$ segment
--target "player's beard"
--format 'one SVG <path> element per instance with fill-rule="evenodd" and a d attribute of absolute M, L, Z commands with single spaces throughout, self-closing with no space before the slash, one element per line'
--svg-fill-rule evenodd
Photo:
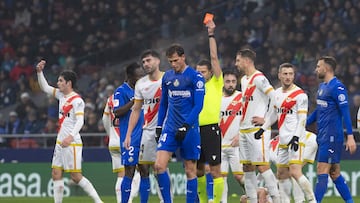
<path fill-rule="evenodd" d="M 225 94 L 229 96 L 233 94 L 235 91 L 235 89 L 231 88 L 233 89 L 225 89 L 224 87 L 224 90 Z"/>

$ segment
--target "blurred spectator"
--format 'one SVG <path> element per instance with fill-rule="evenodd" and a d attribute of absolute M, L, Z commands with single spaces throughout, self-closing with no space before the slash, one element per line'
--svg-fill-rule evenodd
<path fill-rule="evenodd" d="M 45 125 L 43 129 L 42 128 L 42 133 L 47 134 L 54 134 L 54 136 L 52 137 L 47 138 L 46 142 L 46 146 L 53 147 L 56 141 L 56 138 L 58 126 L 57 123 L 58 119 L 56 118 L 49 117 L 47 120 Z"/>
<path fill-rule="evenodd" d="M 3 62 L 2 60 L 0 71 L 5 71 L 9 73 L 10 73 L 13 68 L 15 65 L 15 60 L 11 57 L 10 53 L 5 53 L 4 55 Z"/>
<path fill-rule="evenodd" d="M 44 121 L 39 118 L 38 117 L 37 113 L 35 109 L 30 109 L 27 115 L 27 116 L 24 121 L 24 134 L 28 135 L 29 134 L 37 134 L 41 133 L 41 132 L 45 125 Z"/>
<path fill-rule="evenodd" d="M 5 134 L 22 134 L 24 131 L 24 125 L 22 121 L 18 118 L 18 114 L 14 111 L 12 111 L 9 113 L 9 117 L 5 127 Z M 18 138 L 7 138 L 7 146 L 14 148 L 16 148 L 18 144 Z"/>
<path fill-rule="evenodd" d="M 1 136 L 2 134 L 6 134 L 6 121 L 4 117 L 3 118 L 3 114 L 0 113 L 0 143 L 0 147 L 5 147 L 6 145 L 6 139 L 2 137 Z"/>
<path fill-rule="evenodd" d="M 24 56 L 22 56 L 21 58 L 20 56 L 19 63 L 11 70 L 10 74 L 10 78 L 14 81 L 18 81 L 21 78 L 28 80 L 34 72 L 34 68 L 28 63 L 28 59 Z"/>
<path fill-rule="evenodd" d="M 85 123 L 83 127 L 81 132 L 84 133 L 99 133 L 100 131 L 99 127 L 98 126 L 98 120 L 97 115 L 93 112 L 91 112 L 85 120 Z M 96 146 L 100 144 L 101 138 L 97 136 L 86 136 L 82 138 L 83 140 L 84 146 Z"/>
<path fill-rule="evenodd" d="M 28 112 L 34 109 L 37 110 L 38 107 L 36 105 L 30 97 L 30 94 L 27 92 L 23 92 L 20 96 L 20 103 L 16 106 L 15 110 L 18 116 L 21 120 L 25 119 L 27 116 Z"/>
<path fill-rule="evenodd" d="M 9 75 L 7 71 L 1 70 L 0 73 L 0 109 L 1 109 L 16 103 L 16 90 L 15 85 L 13 85 L 9 78 Z"/>

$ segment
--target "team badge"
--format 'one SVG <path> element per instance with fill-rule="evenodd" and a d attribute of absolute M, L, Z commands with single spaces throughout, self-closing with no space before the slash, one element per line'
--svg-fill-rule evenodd
<path fill-rule="evenodd" d="M 173 84 L 175 87 L 178 87 L 180 83 L 179 83 L 178 79 L 176 79 Z"/>

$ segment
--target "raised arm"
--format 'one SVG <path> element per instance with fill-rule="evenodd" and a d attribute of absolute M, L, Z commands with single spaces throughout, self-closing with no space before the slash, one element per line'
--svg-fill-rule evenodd
<path fill-rule="evenodd" d="M 40 87 L 45 93 L 50 94 L 54 96 L 55 96 L 55 94 L 56 88 L 49 85 L 43 73 L 43 68 L 44 70 L 46 62 L 45 60 L 41 60 L 37 65 L 36 67 L 38 79 L 38 82 Z"/>
<path fill-rule="evenodd" d="M 217 45 L 216 40 L 214 35 L 216 26 L 213 20 L 210 20 L 206 25 L 208 29 L 209 44 L 210 50 L 210 56 L 212 68 L 212 70 L 217 79 L 218 78 L 221 76 L 222 72 L 219 61 L 218 56 L 217 49 Z"/>

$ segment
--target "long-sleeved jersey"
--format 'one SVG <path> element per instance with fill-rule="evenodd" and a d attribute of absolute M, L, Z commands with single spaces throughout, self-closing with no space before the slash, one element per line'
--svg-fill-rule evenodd
<path fill-rule="evenodd" d="M 114 110 L 115 110 L 120 107 L 123 106 L 131 100 L 134 96 L 134 89 L 132 89 L 126 82 L 117 88 L 114 94 Z M 141 139 L 142 133 L 142 126 L 144 121 L 143 112 L 141 112 L 139 119 L 134 129 L 133 130 L 131 137 L 131 141 L 130 145 L 133 146 L 140 146 Z M 120 142 L 123 143 L 126 137 L 131 110 L 130 110 L 124 115 L 119 117 L 120 138 Z"/>
<path fill-rule="evenodd" d="M 173 70 L 170 70 L 165 73 L 162 80 L 162 98 L 160 104 L 158 123 L 158 126 L 163 126 L 163 132 L 174 132 L 185 123 L 189 125 L 194 127 L 198 127 L 199 123 L 199 114 L 202 109 L 205 91 L 204 86 L 205 82 L 203 76 L 188 65 L 182 73 L 178 73 Z"/>
<path fill-rule="evenodd" d="M 318 130 L 317 137 L 317 143 L 332 142 L 343 142 L 344 138 L 343 127 L 343 122 L 344 122 L 348 134 L 352 134 L 352 128 L 350 115 L 349 108 L 348 96 L 347 91 L 344 85 L 335 77 L 327 83 L 321 83 L 318 90 L 317 95 L 317 106 L 314 112 L 309 116 L 307 120 L 307 125 L 317 121 L 317 126 Z"/>

